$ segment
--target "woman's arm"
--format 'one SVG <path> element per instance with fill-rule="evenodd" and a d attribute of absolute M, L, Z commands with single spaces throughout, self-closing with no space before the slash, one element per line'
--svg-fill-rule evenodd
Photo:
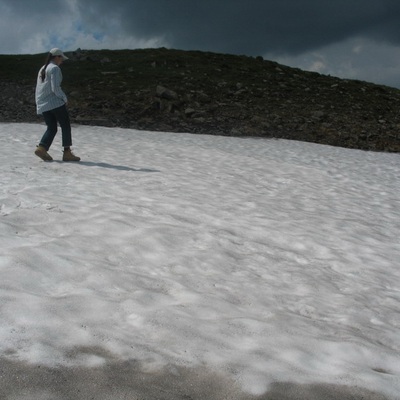
<path fill-rule="evenodd" d="M 50 81 L 51 83 L 51 88 L 53 92 L 57 97 L 61 98 L 66 104 L 68 101 L 67 97 L 61 88 L 62 77 L 62 73 L 59 67 L 53 67 L 51 71 Z"/>

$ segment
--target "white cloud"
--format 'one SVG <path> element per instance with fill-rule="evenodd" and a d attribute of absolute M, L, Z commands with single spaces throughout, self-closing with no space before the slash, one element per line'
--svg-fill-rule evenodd
<path fill-rule="evenodd" d="M 300 68 L 306 70 L 347 79 L 357 79 L 396 87 L 400 87 L 399 64 L 400 66 L 400 47 L 395 45 L 375 41 L 364 38 L 358 37 L 318 49 L 317 51 L 311 51 L 296 56 L 286 55 L 281 55 L 270 53 L 265 55 L 265 58 L 270 59 L 289 66 Z"/>
<path fill-rule="evenodd" d="M 364 46 L 360 44 L 356 45 L 355 45 L 353 49 L 353 51 L 355 54 L 359 54 L 364 50 Z"/>
<path fill-rule="evenodd" d="M 320 59 L 313 62 L 310 66 L 309 70 L 312 71 L 322 73 L 322 71 L 326 70 L 326 64 L 324 60 Z"/>

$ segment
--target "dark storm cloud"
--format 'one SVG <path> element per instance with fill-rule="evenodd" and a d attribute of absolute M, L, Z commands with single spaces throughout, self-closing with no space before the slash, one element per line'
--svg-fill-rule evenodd
<path fill-rule="evenodd" d="M 16 16 L 21 17 L 25 16 L 29 22 L 29 17 L 33 17 L 42 16 L 41 21 L 44 27 L 46 24 L 47 18 L 55 18 L 57 15 L 59 19 L 65 18 L 66 14 L 68 11 L 69 7 L 65 0 L 39 0 L 35 1 L 27 0 L 1 0 L 0 6 L 12 11 Z"/>
<path fill-rule="evenodd" d="M 287 65 L 350 79 L 360 79 L 400 87 L 400 73 L 397 67 L 400 63 L 400 0 L 34 0 L 0 0 L 0 36 L 7 39 L 0 40 L 0 54 L 45 52 L 52 47 L 60 47 L 65 50 L 106 48 L 113 49 L 163 46 L 186 50 L 198 50 L 247 55 L 260 55 Z"/>
<path fill-rule="evenodd" d="M 394 43 L 400 43 L 400 0 L 205 0 L 79 0 L 80 14 L 88 24 L 95 25 L 108 18 L 119 18 L 121 28 L 125 33 L 144 38 L 160 36 L 164 37 L 171 47 L 186 49 L 194 49 L 258 55 L 267 52 L 282 52 L 297 54 L 316 48 L 334 43 L 356 35 Z"/>

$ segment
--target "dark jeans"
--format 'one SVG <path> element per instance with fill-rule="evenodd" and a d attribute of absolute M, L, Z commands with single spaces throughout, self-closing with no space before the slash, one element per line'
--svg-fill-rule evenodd
<path fill-rule="evenodd" d="M 39 145 L 43 146 L 48 151 L 54 139 L 57 132 L 57 122 L 60 126 L 62 131 L 62 143 L 63 147 L 70 147 L 72 143 L 71 129 L 69 115 L 67 109 L 65 105 L 57 108 L 49 111 L 43 112 L 43 116 L 46 124 L 47 125 L 47 129 L 42 138 Z"/>

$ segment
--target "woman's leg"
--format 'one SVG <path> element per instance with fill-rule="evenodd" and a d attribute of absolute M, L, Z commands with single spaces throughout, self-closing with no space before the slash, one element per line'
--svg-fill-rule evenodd
<path fill-rule="evenodd" d="M 69 116 L 67 109 L 65 105 L 64 105 L 60 107 L 53 110 L 52 110 L 57 120 L 60 125 L 62 132 L 62 146 L 65 148 L 72 146 L 72 141 L 71 128 Z"/>
<path fill-rule="evenodd" d="M 53 114 L 52 109 L 51 111 L 47 111 L 43 113 L 43 115 L 45 122 L 47 126 L 47 129 L 41 139 L 39 145 L 43 147 L 48 151 L 54 139 L 57 132 L 57 120 L 55 115 Z"/>

